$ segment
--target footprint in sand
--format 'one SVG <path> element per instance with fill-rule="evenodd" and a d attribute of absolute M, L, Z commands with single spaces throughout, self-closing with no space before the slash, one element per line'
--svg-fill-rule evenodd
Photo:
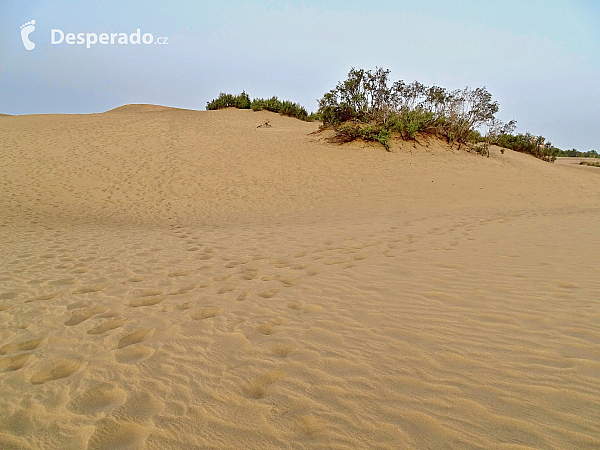
<path fill-rule="evenodd" d="M 115 360 L 120 363 L 125 364 L 136 364 L 145 360 L 149 358 L 154 354 L 155 350 L 151 348 L 144 346 L 140 344 L 140 345 L 131 346 L 118 351 L 115 355 Z"/>
<path fill-rule="evenodd" d="M 115 419 L 131 422 L 146 423 L 152 419 L 155 415 L 160 413 L 165 407 L 164 403 L 160 400 L 151 392 L 143 390 L 136 390 L 129 395 L 124 405 L 114 411 L 112 415 Z"/>
<path fill-rule="evenodd" d="M 25 353 L 9 357 L 7 357 L 0 359 L 0 372 L 16 371 L 24 367 L 32 360 L 33 354 L 29 353 Z"/>
<path fill-rule="evenodd" d="M 275 325 L 271 323 L 265 323 L 261 324 L 256 328 L 259 333 L 265 335 L 270 335 L 274 333 L 275 329 Z"/>
<path fill-rule="evenodd" d="M 309 438 L 313 439 L 318 437 L 322 435 L 325 431 L 326 427 L 326 423 L 322 420 L 312 416 L 308 415 L 304 415 L 299 418 L 298 423 L 299 430 L 305 435 Z"/>
<path fill-rule="evenodd" d="M 302 302 L 296 301 L 291 301 L 293 302 L 289 302 L 287 306 L 291 309 L 294 310 L 301 310 L 304 306 Z"/>
<path fill-rule="evenodd" d="M 142 282 L 146 280 L 146 278 L 141 276 L 135 276 L 137 277 L 133 277 L 128 280 L 130 282 L 139 283 L 137 282 Z"/>
<path fill-rule="evenodd" d="M 127 398 L 127 392 L 111 383 L 104 383 L 104 382 L 88 389 L 81 394 L 77 396 L 69 403 L 68 408 L 76 413 L 89 415 L 103 412 L 107 413 L 115 409 L 123 404 Z"/>
<path fill-rule="evenodd" d="M 274 333 L 276 329 L 276 326 L 281 325 L 286 322 L 286 319 L 281 318 L 274 321 L 268 322 L 263 323 L 257 326 L 256 330 L 261 334 L 266 335 L 270 335 Z"/>
<path fill-rule="evenodd" d="M 90 303 L 87 301 L 77 301 L 77 302 L 70 304 L 67 306 L 67 310 L 69 310 L 69 311 L 74 309 L 83 308 L 89 306 Z"/>
<path fill-rule="evenodd" d="M 242 278 L 246 280 L 251 280 L 255 279 L 258 275 L 258 271 L 249 271 L 245 273 Z"/>
<path fill-rule="evenodd" d="M 204 309 L 197 313 L 191 314 L 191 318 L 195 320 L 203 320 L 208 318 L 212 318 L 216 316 L 218 314 L 219 310 L 218 308 L 204 308 Z"/>
<path fill-rule="evenodd" d="M 63 279 L 52 281 L 51 284 L 54 285 L 59 286 L 63 286 L 72 285 L 77 283 L 77 279 L 73 278 L 65 278 L 67 279 Z"/>
<path fill-rule="evenodd" d="M 140 345 L 135 345 L 141 343 L 153 334 L 155 330 L 153 327 L 148 329 L 140 329 L 121 338 L 117 344 L 118 351 L 115 356 L 116 361 L 120 363 L 131 364 L 140 362 L 148 358 L 154 354 L 154 349 Z"/>
<path fill-rule="evenodd" d="M 313 304 L 307 304 L 303 309 L 304 312 L 307 313 L 316 313 L 324 311 L 324 309 L 322 306 Z"/>
<path fill-rule="evenodd" d="M 237 296 L 236 300 L 239 301 L 244 301 L 247 297 L 250 294 L 251 290 L 245 290 Z"/>
<path fill-rule="evenodd" d="M 148 328 L 146 329 L 141 329 L 131 333 L 121 338 L 119 341 L 117 348 L 120 349 L 142 342 L 153 334 L 155 330 L 154 328 Z"/>
<path fill-rule="evenodd" d="M 79 324 L 83 322 L 96 315 L 104 313 L 110 310 L 108 307 L 100 306 L 93 307 L 84 309 L 73 312 L 71 317 L 64 325 L 70 326 L 74 326 Z"/>
<path fill-rule="evenodd" d="M 286 357 L 290 355 L 294 350 L 294 347 L 290 345 L 279 343 L 281 344 L 276 344 L 273 348 L 273 352 L 276 356 L 281 357 Z"/>
<path fill-rule="evenodd" d="M 218 294 L 222 294 L 234 291 L 235 289 L 235 287 L 233 286 L 225 286 L 220 288 L 219 288 L 217 292 Z"/>
<path fill-rule="evenodd" d="M 287 287 L 296 285 L 296 284 L 300 283 L 300 280 L 298 279 L 287 277 L 279 277 L 279 281 L 285 286 Z"/>
<path fill-rule="evenodd" d="M 186 310 L 191 308 L 195 306 L 196 304 L 196 302 L 186 302 L 178 306 L 178 309 L 182 310 Z"/>
<path fill-rule="evenodd" d="M 215 281 L 216 281 L 220 282 L 228 280 L 233 275 L 229 274 L 231 275 L 217 276 L 212 279 Z"/>
<path fill-rule="evenodd" d="M 278 289 L 272 289 L 268 290 L 262 291 L 258 293 L 259 297 L 267 299 L 267 298 L 271 298 L 277 294 L 280 290 Z"/>
<path fill-rule="evenodd" d="M 16 343 L 11 343 L 3 345 L 0 349 L 0 354 L 4 355 L 10 353 L 26 351 L 30 351 L 36 349 L 43 342 L 45 338 L 40 338 L 24 341 Z"/>
<path fill-rule="evenodd" d="M 104 418 L 95 423 L 95 429 L 88 442 L 88 450 L 134 449 L 141 448 L 151 429 L 129 421 L 118 421 L 111 418 Z"/>
<path fill-rule="evenodd" d="M 160 289 L 146 289 L 139 292 L 138 292 L 136 296 L 140 298 L 147 297 L 157 296 L 161 295 L 165 292 L 164 291 Z"/>
<path fill-rule="evenodd" d="M 47 294 L 43 295 L 27 300 L 26 299 L 26 303 L 37 301 L 44 301 L 51 300 L 58 297 L 60 295 L 57 293 L 53 293 L 51 294 Z"/>
<path fill-rule="evenodd" d="M 169 294 L 170 295 L 180 295 L 185 294 L 195 289 L 198 285 L 197 283 L 193 283 L 193 284 L 188 285 L 181 288 L 176 291 Z"/>
<path fill-rule="evenodd" d="M 133 307 L 150 306 L 158 304 L 165 300 L 165 297 L 148 297 L 150 298 L 145 298 L 133 300 L 129 302 L 129 306 Z"/>
<path fill-rule="evenodd" d="M 189 275 L 194 272 L 191 270 L 186 270 L 184 271 L 177 271 L 169 273 L 168 272 L 168 277 L 180 277 Z"/>
<path fill-rule="evenodd" d="M 330 259 L 325 259 L 323 262 L 324 265 L 334 265 L 341 264 L 345 262 L 345 260 L 337 258 L 332 258 Z"/>
<path fill-rule="evenodd" d="M 42 384 L 46 382 L 64 378 L 69 376 L 81 368 L 83 364 L 79 361 L 67 359 L 58 359 L 44 364 L 42 369 L 33 374 L 30 380 L 32 384 Z"/>
<path fill-rule="evenodd" d="M 274 383 L 285 376 L 285 373 L 281 371 L 268 371 L 248 382 L 242 389 L 245 395 L 250 398 L 255 399 L 259 399 L 264 398 L 267 392 L 267 388 Z"/>
<path fill-rule="evenodd" d="M 106 286 L 104 285 L 94 285 L 92 286 L 85 286 L 78 289 L 74 291 L 74 294 L 81 294 L 92 293 L 100 291 L 106 288 Z"/>
<path fill-rule="evenodd" d="M 97 326 L 87 331 L 87 334 L 95 335 L 99 335 L 115 329 L 124 325 L 129 321 L 126 319 L 117 318 L 115 319 L 108 320 Z"/>
<path fill-rule="evenodd" d="M 291 263 L 285 260 L 274 260 L 276 261 L 271 261 L 271 263 L 270 264 L 277 268 L 281 269 L 284 268 L 288 267 L 292 265 Z"/>

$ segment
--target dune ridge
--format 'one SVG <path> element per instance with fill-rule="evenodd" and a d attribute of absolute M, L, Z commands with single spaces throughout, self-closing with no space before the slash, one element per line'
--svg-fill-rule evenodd
<path fill-rule="evenodd" d="M 150 105 L 129 105 L 100 114 L 14 116 L 0 122 L 0 437 L 0 448 L 527 448 L 594 448 L 600 446 L 600 328 L 600 283 L 594 270 L 600 263 L 597 219 L 600 211 L 600 179 L 596 171 L 543 162 L 527 155 L 493 149 L 489 159 L 458 151 L 438 142 L 392 145 L 392 154 L 372 145 L 327 143 L 317 125 L 262 111 L 188 111 Z M 269 119 L 273 127 L 256 128 Z"/>

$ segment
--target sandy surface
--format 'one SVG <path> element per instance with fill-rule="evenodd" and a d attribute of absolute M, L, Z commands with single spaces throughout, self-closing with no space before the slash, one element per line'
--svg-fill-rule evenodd
<path fill-rule="evenodd" d="M 600 158 L 571 157 L 559 157 L 555 162 L 555 164 L 579 168 L 583 170 L 587 170 L 596 171 L 597 174 L 600 175 L 600 167 L 595 166 L 583 165 L 579 163 L 584 162 L 588 162 L 594 164 L 600 163 Z"/>
<path fill-rule="evenodd" d="M 544 162 L 527 155 L 493 150 L 490 158 L 454 151 L 440 144 L 395 146 L 393 154 L 369 145 L 334 146 L 324 142 L 315 125 L 265 112 L 230 110 L 200 112 L 134 105 L 96 115 L 47 115 L 0 117 L 0 448 L 62 449 L 297 448 L 425 448 L 571 449 L 600 448 L 600 227 L 600 172 Z M 256 128 L 269 118 L 272 128 Z"/>

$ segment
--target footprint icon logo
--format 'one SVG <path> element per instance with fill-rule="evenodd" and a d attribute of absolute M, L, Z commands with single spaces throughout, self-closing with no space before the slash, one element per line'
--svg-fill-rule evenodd
<path fill-rule="evenodd" d="M 26 23 L 21 26 L 21 35 L 24 46 L 26 50 L 32 50 L 35 48 L 35 44 L 29 40 L 29 36 L 35 29 L 35 20 L 31 20 L 31 21 Z"/>

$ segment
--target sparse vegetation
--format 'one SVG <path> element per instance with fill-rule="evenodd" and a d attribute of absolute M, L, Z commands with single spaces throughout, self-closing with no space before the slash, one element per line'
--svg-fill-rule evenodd
<path fill-rule="evenodd" d="M 294 117 L 306 121 L 310 121 L 308 112 L 300 104 L 285 100 L 283 102 L 275 96 L 269 99 L 255 98 L 251 103 L 251 109 L 254 111 L 266 110 L 278 113 L 285 116 Z"/>
<path fill-rule="evenodd" d="M 241 109 L 251 109 L 251 102 L 250 98 L 244 90 L 241 94 L 237 95 L 228 94 L 224 93 L 220 93 L 218 97 L 207 103 L 206 110 L 214 110 L 221 109 L 229 107 L 233 107 Z"/>
<path fill-rule="evenodd" d="M 578 164 L 583 165 L 585 165 L 595 167 L 600 167 L 600 162 L 599 162 L 582 161 Z"/>
<path fill-rule="evenodd" d="M 527 153 L 545 161 L 554 162 L 559 154 L 560 150 L 554 146 L 542 136 L 536 136 L 529 133 L 518 134 L 517 135 L 507 134 L 500 136 L 494 143 L 499 146 L 523 153 Z"/>
<path fill-rule="evenodd" d="M 449 144 L 467 148 L 489 157 L 491 145 L 499 146 L 502 154 L 508 149 L 532 155 L 545 161 L 552 162 L 559 156 L 600 157 L 595 150 L 583 153 L 576 150 L 563 151 L 553 146 L 546 138 L 529 133 L 512 135 L 517 125 L 514 119 L 505 124 L 496 117 L 499 110 L 499 105 L 485 87 L 459 89 L 451 91 L 439 86 L 426 86 L 416 81 L 408 84 L 401 80 L 393 82 L 389 80 L 390 70 L 377 67 L 374 71 L 352 68 L 346 80 L 340 82 L 320 99 L 317 113 L 309 113 L 299 104 L 276 97 L 251 99 L 245 91 L 238 95 L 220 93 L 219 97 L 207 103 L 206 110 L 212 110 L 231 107 L 256 111 L 266 110 L 307 121 L 322 120 L 321 129 L 332 129 L 335 133 L 331 140 L 342 144 L 359 139 L 369 142 L 377 142 L 389 151 L 392 138 L 397 137 L 405 141 L 416 140 L 419 135 L 427 135 L 445 139 Z"/>
<path fill-rule="evenodd" d="M 597 153 L 596 150 L 592 150 L 585 152 L 580 152 L 574 148 L 570 150 L 559 150 L 559 152 L 558 156 L 561 157 L 579 157 L 596 158 L 600 158 L 600 154 Z"/>
<path fill-rule="evenodd" d="M 221 109 L 229 107 L 233 107 L 241 109 L 251 109 L 255 111 L 265 110 L 306 121 L 318 120 L 319 116 L 313 113 L 309 114 L 306 109 L 299 104 L 286 100 L 282 101 L 275 96 L 268 99 L 258 98 L 252 100 L 244 90 L 241 94 L 236 95 L 220 93 L 219 97 L 207 103 L 206 110 L 212 110 Z"/>
<path fill-rule="evenodd" d="M 407 84 L 403 81 L 389 82 L 389 70 L 378 68 L 374 71 L 351 68 L 346 80 L 338 83 L 334 89 L 325 94 L 319 102 L 319 110 L 323 123 L 323 127 L 333 129 L 336 133 L 333 141 L 346 142 L 356 139 L 379 142 L 389 151 L 390 140 L 394 134 L 405 140 L 415 140 L 419 134 L 427 134 L 442 137 L 452 144 L 456 143 L 459 148 L 464 145 L 475 148 L 482 154 L 487 154 L 490 143 L 503 133 L 510 132 L 514 127 L 514 120 L 505 125 L 495 117 L 499 107 L 485 88 L 481 88 L 450 91 L 438 86 L 429 87 L 417 82 Z M 488 126 L 488 134 L 483 138 L 477 129 Z M 477 142 L 472 142 L 475 133 Z M 477 147 L 471 144 L 482 144 Z"/>

